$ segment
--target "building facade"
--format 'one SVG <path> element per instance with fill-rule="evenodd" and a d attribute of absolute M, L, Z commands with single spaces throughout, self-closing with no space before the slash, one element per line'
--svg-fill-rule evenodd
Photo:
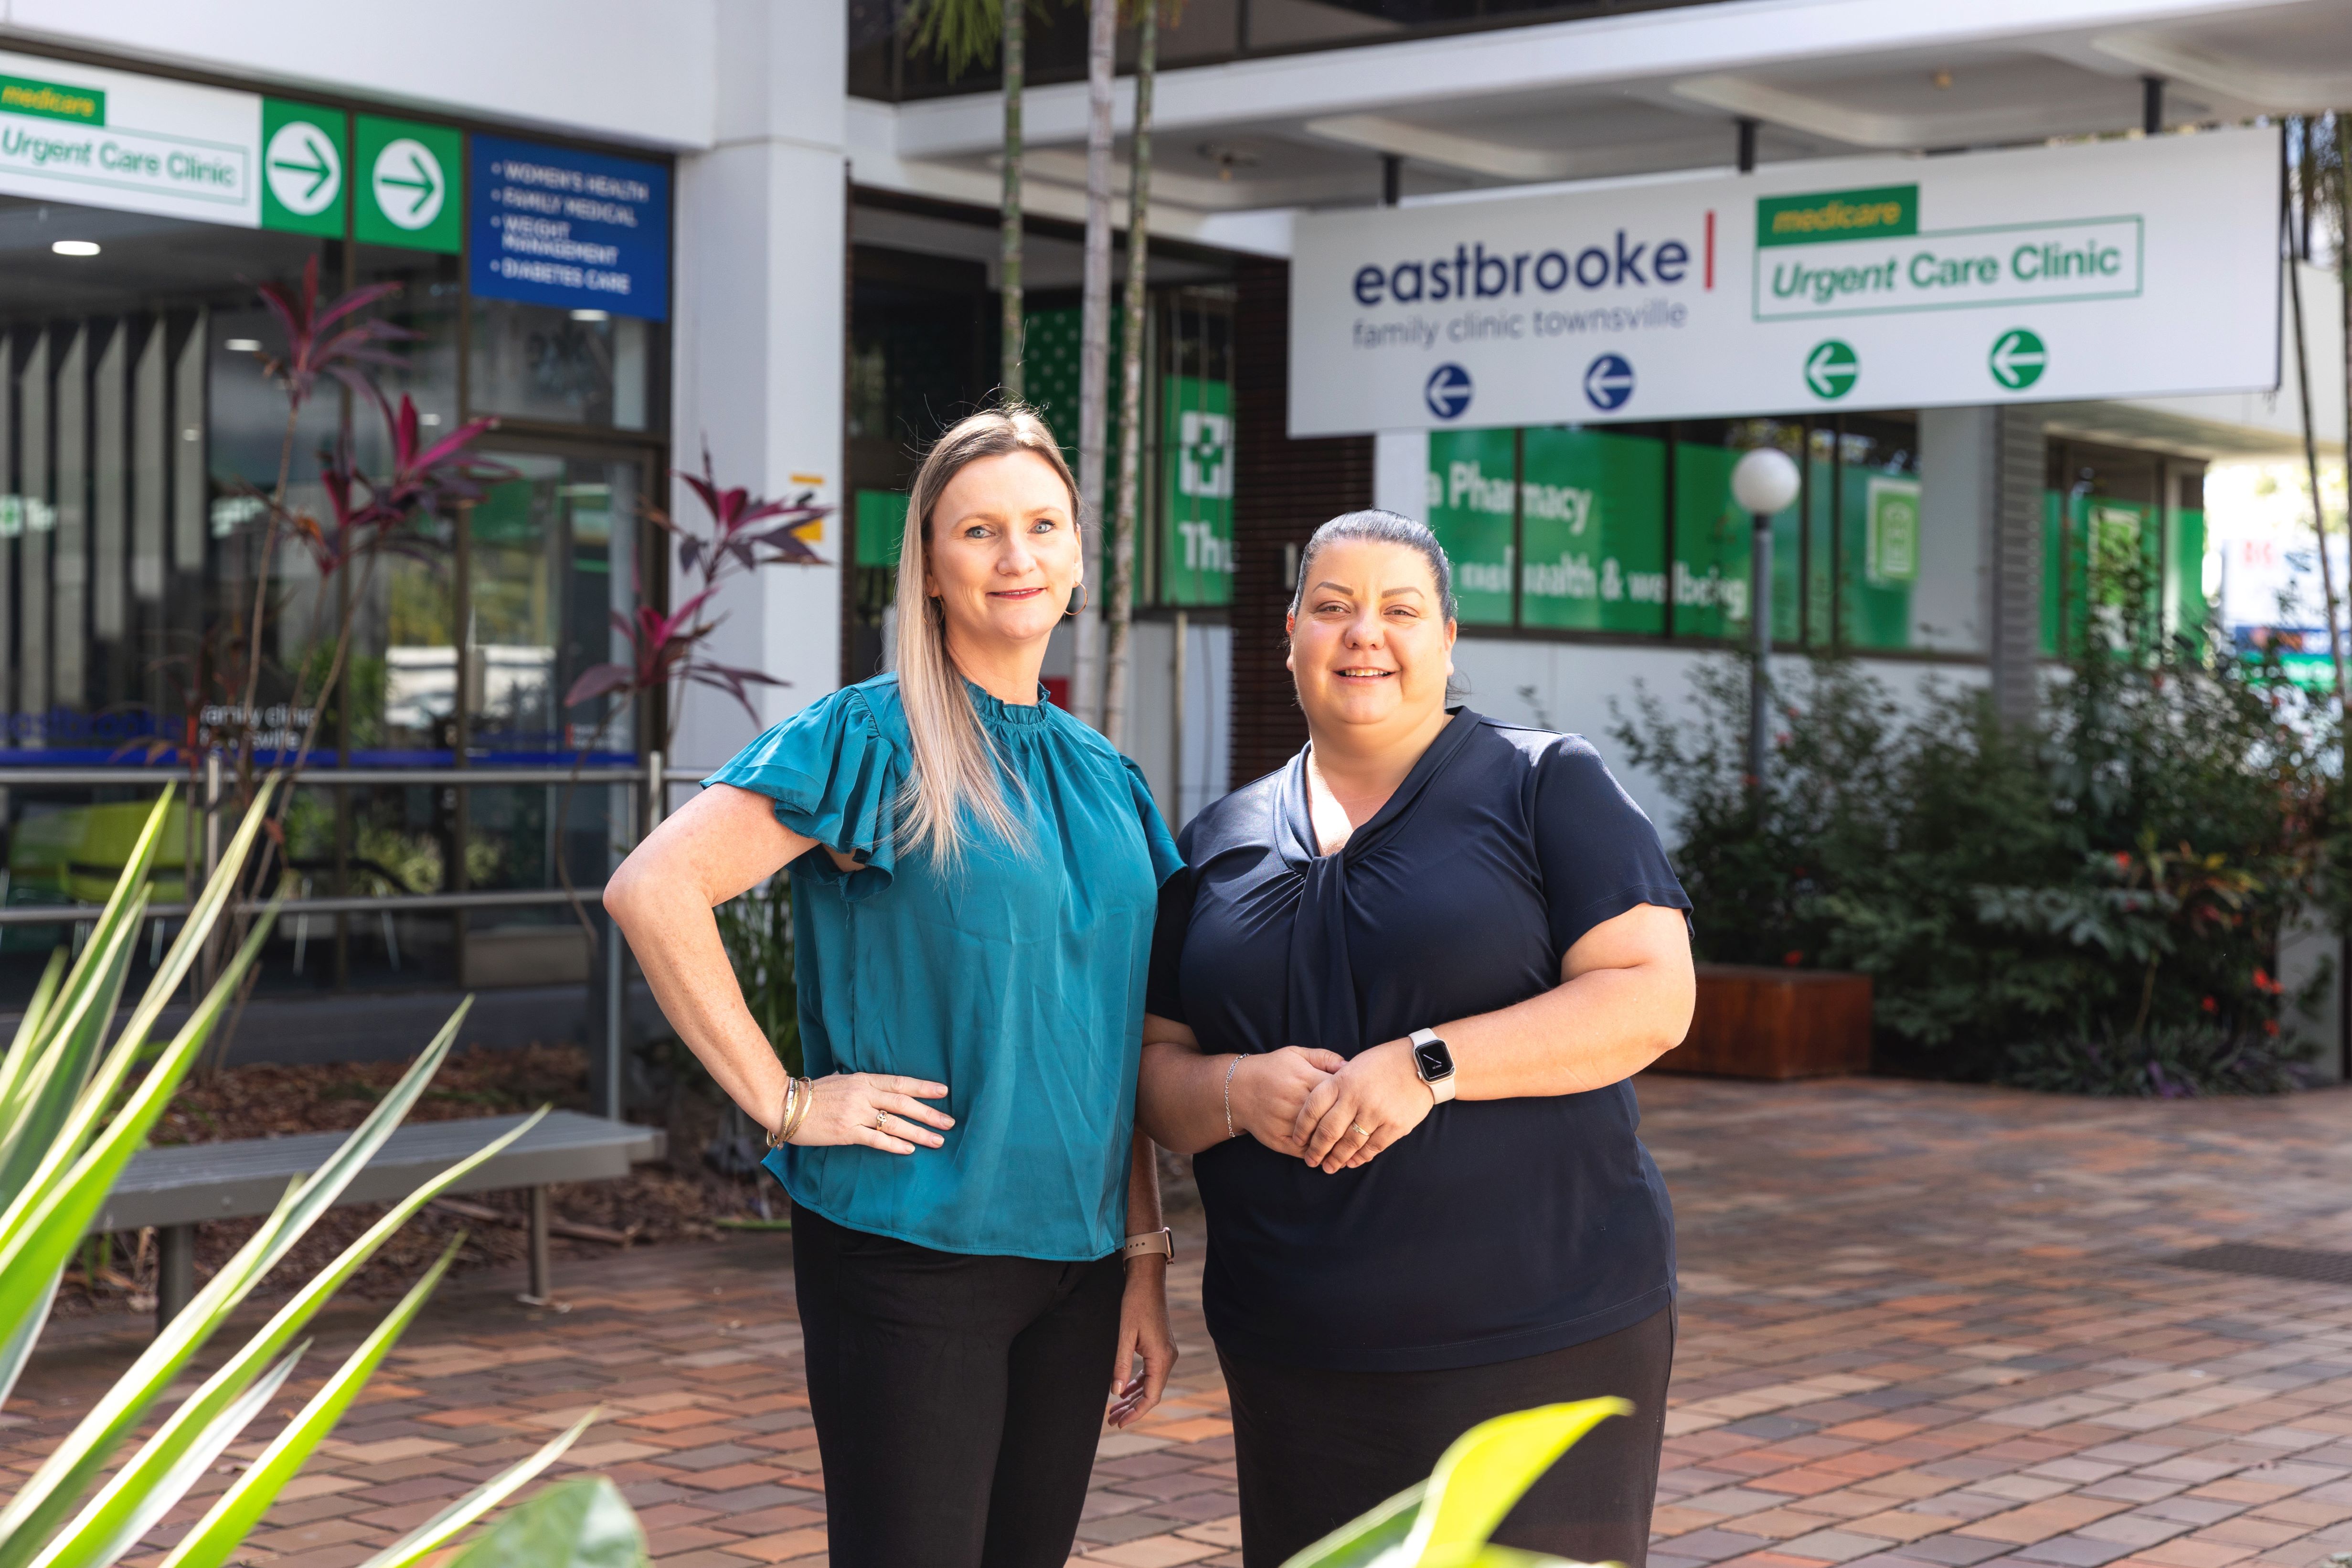
<path fill-rule="evenodd" d="M 382 311 L 413 334 L 383 385 L 430 431 L 495 417 L 480 446 L 500 473 L 432 542 L 361 582 L 328 580 L 297 550 L 270 563 L 291 670 L 316 626 L 352 627 L 352 695 L 330 716 L 320 751 L 344 767 L 545 767 L 546 784 L 351 789 L 313 807 L 316 887 L 525 889 L 602 875 L 618 829 L 607 790 L 565 797 L 557 779 L 583 752 L 716 764 L 763 724 L 884 665 L 905 488 L 925 441 L 996 391 L 1001 98 L 989 70 L 953 75 L 913 41 L 901 0 L 420 3 L 390 32 L 273 0 L 205 15 L 137 0 L 12 0 L 0 28 L 1 123 L 24 144 L 97 145 L 110 129 L 211 145 L 243 205 L 169 203 L 137 177 L 0 157 L 0 607 L 6 767 L 154 765 L 201 736 L 207 641 L 253 597 L 257 510 L 290 451 L 289 496 L 324 515 L 314 453 L 343 429 L 350 399 L 323 393 L 289 427 L 258 283 L 400 284 Z M 1746 637 L 1748 527 L 1727 495 L 1737 455 L 1772 443 L 1800 460 L 1804 493 L 1773 526 L 1775 647 L 1853 652 L 1895 686 L 1986 681 L 2012 703 L 2095 619 L 2104 561 L 2132 562 L 2176 628 L 2205 618 L 2202 472 L 2215 460 L 2300 453 L 2306 422 L 2288 338 L 2273 377 L 2169 396 L 1748 406 L 1707 418 L 1607 418 L 1568 393 L 1542 417 L 1293 436 L 1292 269 L 1303 217 L 1355 209 L 1457 206 L 1871 157 L 1937 158 L 2058 142 L 2195 134 L 2335 106 L 2352 74 L 2352 46 L 2326 1 L 2048 0 L 1928 8 L 1903 0 L 1189 0 L 1159 48 L 1132 713 L 1123 737 L 1174 821 L 1287 757 L 1303 740 L 1280 642 L 1299 545 L 1324 518 L 1375 503 L 1426 519 L 1449 546 L 1465 587 L 1460 674 L 1482 710 L 1606 739 L 1637 686 L 1678 702 L 1688 670 Z M 673 711 L 562 700 L 581 668 L 626 654 L 611 617 L 667 603 L 677 565 L 653 515 L 693 511 L 674 474 L 708 452 L 719 482 L 828 506 L 817 566 L 768 568 L 728 591 L 713 657 L 774 676 L 750 712 L 698 688 Z M 1051 6 L 1032 28 L 1024 168 L 1027 390 L 1075 449 L 1086 115 L 1081 9 Z M 312 925 L 300 986 L 576 982 L 552 908 L 501 916 L 343 917 Z M 2342 453 L 2341 298 L 2315 268 L 2301 288 L 2316 446 Z M 1 779 L 14 843 L 71 837 L 26 824 L 121 793 Z M 1123 224 L 1132 77 L 1120 76 L 1114 163 Z M 385 458 L 364 416 L 350 425 L 362 466 Z M 1047 666 L 1066 700 L 1076 627 Z M 1659 782 L 1628 774 L 1635 797 L 1665 817 Z M 10 898 L 46 898 L 34 856 Z M 2242 286 L 2284 298 L 2267 261 Z"/>

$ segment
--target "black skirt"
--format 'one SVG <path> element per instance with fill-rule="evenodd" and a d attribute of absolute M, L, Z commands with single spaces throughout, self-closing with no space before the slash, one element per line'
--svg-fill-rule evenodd
<path fill-rule="evenodd" d="M 1663 1437 L 1664 1406 L 1675 1331 L 1672 1306 L 1615 1333 L 1556 1352 L 1484 1365 L 1439 1371 L 1373 1372 L 1308 1369 L 1247 1360 L 1219 1352 L 1233 1410 L 1244 1564 L 1269 1568 L 1429 1474 L 1452 1440 L 1484 1419 L 1538 1405 L 1614 1394 L 1631 1402 L 1634 1414 L 1603 1420 L 1534 1484 L 1495 1532 L 1495 1542 L 1581 1562 L 1644 1566 Z"/>

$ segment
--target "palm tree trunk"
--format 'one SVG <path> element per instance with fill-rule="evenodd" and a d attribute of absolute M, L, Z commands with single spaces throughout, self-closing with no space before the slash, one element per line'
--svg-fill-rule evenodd
<path fill-rule="evenodd" d="M 1013 403 L 1023 399 L 1024 382 L 1023 363 L 1025 331 L 1023 273 L 1022 183 L 1024 150 L 1023 98 L 1025 83 L 1025 0 L 1003 0 L 1002 41 L 1002 72 L 1004 99 L 1000 270 L 1002 355 L 1000 377 L 1003 399 Z"/>
<path fill-rule="evenodd" d="M 1079 482 L 1087 581 L 1091 590 L 1076 622 L 1071 705 L 1078 717 L 1099 728 L 1101 723 L 1100 609 L 1102 595 L 1101 501 L 1105 486 L 1107 451 L 1112 115 L 1118 0 L 1089 0 L 1087 168 L 1080 375 Z"/>
<path fill-rule="evenodd" d="M 1150 134 L 1155 70 L 1158 0 L 1144 0 L 1139 27 L 1134 117 L 1130 150 L 1130 183 L 1120 416 L 1121 433 L 1119 479 L 1114 527 L 1107 542 L 1109 557 L 1106 598 L 1104 732 L 1116 745 L 1125 746 L 1135 544 L 1139 524 L 1143 367 L 1147 328 L 1148 222 L 1151 151 Z"/>

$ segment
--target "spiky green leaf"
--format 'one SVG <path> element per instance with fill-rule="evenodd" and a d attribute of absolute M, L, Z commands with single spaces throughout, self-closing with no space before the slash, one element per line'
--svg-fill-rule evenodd
<path fill-rule="evenodd" d="M 339 1420 L 393 1345 L 416 1316 L 446 1271 L 466 1237 L 461 1232 L 386 1318 L 173 1549 L 161 1568 L 220 1568 Z"/>

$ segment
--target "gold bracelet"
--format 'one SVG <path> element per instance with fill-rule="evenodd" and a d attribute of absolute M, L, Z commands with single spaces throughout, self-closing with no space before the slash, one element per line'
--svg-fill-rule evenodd
<path fill-rule="evenodd" d="M 778 1151 L 793 1139 L 793 1131 L 800 1125 L 792 1116 L 800 1107 L 800 1079 L 784 1079 L 783 1084 L 783 1109 L 776 1112 L 776 1125 L 767 1131 L 767 1146 Z"/>
<path fill-rule="evenodd" d="M 803 1078 L 794 1080 L 798 1091 L 796 1106 L 793 1109 L 782 1134 L 783 1141 L 789 1142 L 801 1128 L 814 1106 L 815 1087 L 814 1079 Z"/>

